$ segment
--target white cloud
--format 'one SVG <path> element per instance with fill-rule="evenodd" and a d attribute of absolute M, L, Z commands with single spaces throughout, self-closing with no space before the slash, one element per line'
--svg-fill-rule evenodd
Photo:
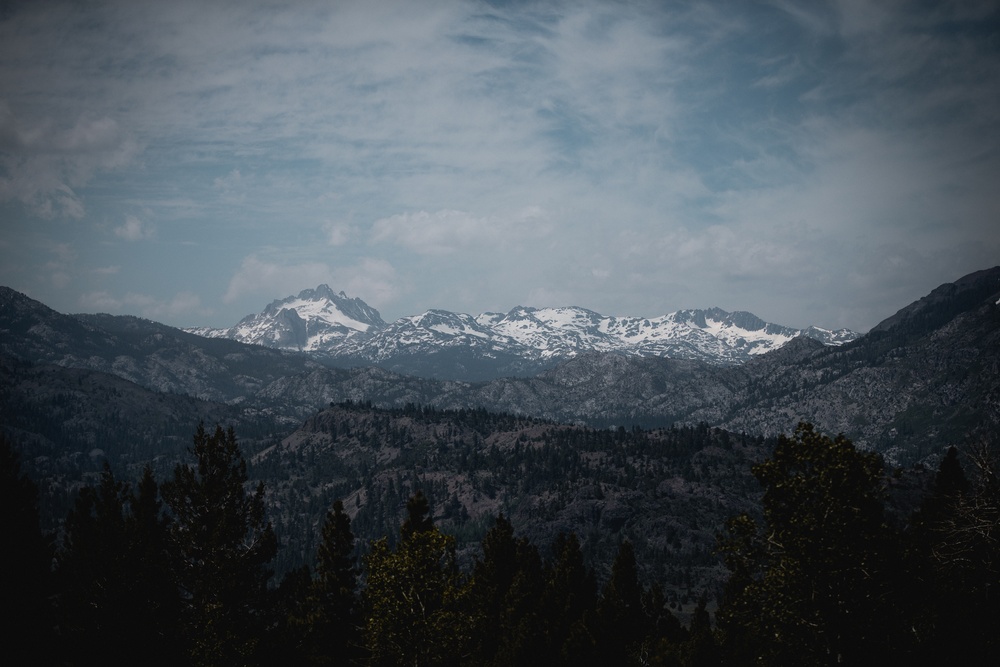
<path fill-rule="evenodd" d="M 317 262 L 282 263 L 262 260 L 256 254 L 245 258 L 231 280 L 223 301 L 227 303 L 250 299 L 256 303 L 255 308 L 259 308 L 271 300 L 296 294 L 304 289 L 327 283 L 336 291 L 343 291 L 351 297 L 358 297 L 377 308 L 381 308 L 394 302 L 403 292 L 396 271 L 390 262 L 381 258 L 364 257 L 351 264 L 339 264 L 332 268 L 326 264 Z"/>
<path fill-rule="evenodd" d="M 130 163 L 138 152 L 138 145 L 116 120 L 108 116 L 92 117 L 76 114 L 75 118 L 62 119 L 52 116 L 25 118 L 16 116 L 9 103 L 0 100 L 0 202 L 18 201 L 42 218 L 82 218 L 85 213 L 84 203 L 76 191 L 88 184 L 97 173 L 121 168 Z"/>
<path fill-rule="evenodd" d="M 750 309 L 750 298 L 790 314 L 821 301 L 871 302 L 848 321 L 823 320 L 818 324 L 864 326 L 879 308 L 898 308 L 899 292 L 876 287 L 956 277 L 997 255 L 999 59 L 978 23 L 993 3 L 870 3 L 842 0 L 816 5 L 780 0 L 763 3 L 513 3 L 297 2 L 289 4 L 179 2 L 149 4 L 23 3 L 0 27 L 0 205 L 29 212 L 17 231 L 73 241 L 94 265 L 120 266 L 115 293 L 157 294 L 153 281 L 107 253 L 153 251 L 143 245 L 99 247 L 99 229 L 129 241 L 149 237 L 155 219 L 162 253 L 223 246 L 245 259 L 236 271 L 211 262 L 172 262 L 178 271 L 194 272 L 208 294 L 223 290 L 231 311 L 260 304 L 323 282 L 383 305 L 411 297 L 424 306 L 512 305 L 531 295 L 607 310 L 659 312 L 720 301 Z M 45 257 L 32 263 L 50 281 L 81 290 L 71 262 L 47 268 Z M 88 217 L 92 225 L 42 224 L 43 219 Z M 137 296 L 127 308 L 165 308 L 166 296 L 146 304 Z M 894 248 L 897 264 L 883 262 L 871 248 Z M 832 285 L 817 299 L 815 276 Z"/>
<path fill-rule="evenodd" d="M 335 271 L 333 277 L 335 285 L 343 285 L 342 289 L 349 295 L 358 297 L 377 308 L 383 308 L 396 302 L 404 292 L 401 286 L 400 281 L 392 264 L 385 260 L 376 258 L 367 257 L 361 259 L 358 263 L 349 267 L 342 267 Z"/>
<path fill-rule="evenodd" d="M 154 234 L 154 228 L 149 223 L 145 223 L 134 215 L 127 215 L 123 224 L 114 230 L 115 235 L 127 241 L 136 241 L 151 238 Z"/>
<path fill-rule="evenodd" d="M 86 312 L 100 312 L 115 313 L 120 311 L 123 305 L 122 300 L 113 296 L 107 291 L 98 291 L 86 292 L 80 295 L 78 302 L 79 307 Z"/>
<path fill-rule="evenodd" d="M 138 306 L 145 317 L 156 320 L 169 320 L 184 316 L 197 315 L 202 316 L 210 314 L 210 310 L 203 307 L 200 296 L 188 291 L 183 291 L 176 294 L 168 300 L 162 301 L 150 298 L 145 295 L 131 293 L 126 295 L 123 300 L 125 304 Z"/>
<path fill-rule="evenodd" d="M 248 188 L 247 181 L 242 175 L 240 169 L 234 169 L 225 176 L 215 178 L 213 182 L 213 188 L 221 194 L 223 201 L 229 204 L 241 204 L 246 201 Z"/>
<path fill-rule="evenodd" d="M 322 227 L 327 237 L 327 243 L 332 246 L 342 246 L 346 244 L 351 240 L 355 233 L 355 229 L 349 224 L 337 222 L 328 222 Z"/>
<path fill-rule="evenodd" d="M 403 246 L 417 253 L 425 255 L 444 255 L 473 248 L 507 249 L 529 243 L 550 234 L 552 227 L 545 212 L 537 206 L 530 206 L 513 215 L 477 217 L 463 211 L 453 210 L 425 211 L 398 214 L 377 220 L 372 227 L 372 240 L 377 243 L 391 243 Z"/>
<path fill-rule="evenodd" d="M 223 298 L 224 302 L 231 303 L 246 296 L 252 296 L 267 301 L 297 293 L 303 289 L 325 283 L 331 283 L 331 270 L 326 264 L 318 262 L 306 262 L 294 264 L 280 264 L 263 260 L 256 255 L 251 255 L 244 258 L 239 268 L 229 281 L 229 286 Z"/>
<path fill-rule="evenodd" d="M 83 293 L 78 300 L 79 307 L 88 312 L 105 312 L 114 314 L 126 310 L 154 320 L 167 320 L 187 316 L 207 316 L 212 312 L 203 306 L 199 295 L 186 291 L 182 291 L 167 299 L 161 299 L 144 293 L 128 292 L 119 298 L 104 290 Z"/>

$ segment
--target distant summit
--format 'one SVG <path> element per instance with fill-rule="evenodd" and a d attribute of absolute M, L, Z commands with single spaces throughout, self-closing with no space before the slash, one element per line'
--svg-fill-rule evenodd
<path fill-rule="evenodd" d="M 749 312 L 728 312 L 718 308 L 679 311 L 656 318 L 610 317 L 579 307 L 537 308 L 518 306 L 506 313 L 484 313 L 477 316 L 434 309 L 385 324 L 376 309 L 324 284 L 269 304 L 261 313 L 248 316 L 230 329 L 188 329 L 205 337 L 220 337 L 287 350 L 312 352 L 353 364 L 378 364 L 398 372 L 441 378 L 482 379 L 504 375 L 526 375 L 587 352 L 611 352 L 634 356 L 700 360 L 715 365 L 735 365 L 780 347 L 801 335 L 828 345 L 839 345 L 856 339 L 860 334 L 844 329 L 835 332 L 815 327 L 796 329 L 766 322 Z"/>
<path fill-rule="evenodd" d="M 384 328 L 385 324 L 377 310 L 360 299 L 348 297 L 343 291 L 336 293 L 325 283 L 314 289 L 307 289 L 294 296 L 271 302 L 261 313 L 248 315 L 230 329 L 188 329 L 192 333 L 212 338 L 224 338 L 281 349 L 303 351 L 329 351 L 336 348 L 350 338 Z"/>

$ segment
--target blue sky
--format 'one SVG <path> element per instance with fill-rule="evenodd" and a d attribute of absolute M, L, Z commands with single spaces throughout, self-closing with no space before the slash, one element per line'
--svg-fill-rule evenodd
<path fill-rule="evenodd" d="M 608 315 L 656 316 L 682 308 L 744 309 L 779 324 L 865 330 L 939 284 L 1000 262 L 1000 17 L 993 2 L 745 2 L 221 2 L 6 2 L 0 13 L 0 282 L 64 312 L 135 314 L 178 326 L 228 326 L 271 301 L 323 283 L 377 307 L 387 321 L 435 307 L 470 313 L 574 304 Z"/>

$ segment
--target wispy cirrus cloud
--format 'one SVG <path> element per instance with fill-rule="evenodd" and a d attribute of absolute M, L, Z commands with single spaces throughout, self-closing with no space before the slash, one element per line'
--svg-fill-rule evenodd
<path fill-rule="evenodd" d="M 135 291 L 168 304 L 180 288 L 161 287 L 165 274 L 199 295 L 225 324 L 273 299 L 326 281 L 402 314 L 419 305 L 480 310 L 554 298 L 609 312 L 659 314 L 675 308 L 724 303 L 793 325 L 866 327 L 937 284 L 996 261 L 1000 246 L 995 230 L 1000 159 L 1000 59 L 988 35 L 998 19 L 995 3 L 827 2 L 528 3 L 436 2 L 179 2 L 168 3 L 24 3 L 0 23 L 0 201 L 15 244 L 39 249 L 66 242 L 79 250 L 76 272 L 41 272 L 48 257 L 25 262 L 0 248 L 0 279 L 46 286 L 49 295 Z M 110 230 L 126 241 L 149 238 L 154 220 L 157 244 L 100 244 Z M 119 274 L 100 274 L 93 269 L 120 265 Z M 190 247 L 207 251 L 193 262 Z"/>

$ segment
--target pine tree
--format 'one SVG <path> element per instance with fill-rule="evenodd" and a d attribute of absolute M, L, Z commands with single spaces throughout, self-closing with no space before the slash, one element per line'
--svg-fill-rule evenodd
<path fill-rule="evenodd" d="M 264 488 L 261 482 L 252 494 L 245 489 L 247 480 L 246 463 L 240 451 L 232 428 L 225 431 L 219 425 L 211 435 L 199 423 L 191 451 L 197 465 L 177 465 L 171 481 L 163 484 L 163 496 L 174 517 L 170 532 L 176 577 L 182 594 L 184 630 L 190 659 L 198 665 L 226 665 L 252 662 L 268 624 L 267 583 L 272 573 L 268 566 L 277 550 L 276 536 L 264 513 Z"/>
<path fill-rule="evenodd" d="M 545 652 L 541 661 L 551 664 L 571 664 L 580 659 L 594 655 L 593 639 L 587 630 L 586 623 L 596 604 L 596 586 L 592 572 L 585 566 L 579 541 L 574 533 L 560 533 L 552 544 L 553 558 L 540 604 L 539 618 L 545 627 Z"/>
<path fill-rule="evenodd" d="M 165 551 L 166 521 L 160 511 L 156 484 L 150 471 L 146 470 L 138 496 L 106 466 L 97 488 L 83 487 L 66 519 L 62 549 L 57 555 L 57 574 L 59 585 L 60 626 L 70 654 L 97 656 L 111 664 L 128 662 L 136 655 L 149 652 L 167 663 L 180 658 L 175 649 L 178 602 Z"/>
<path fill-rule="evenodd" d="M 455 539 L 439 531 L 430 519 L 429 507 L 423 494 L 416 494 L 407 504 L 409 512 L 397 548 L 392 551 L 386 538 L 375 541 L 366 557 L 367 585 L 364 594 L 366 609 L 365 637 L 371 663 L 375 665 L 453 665 L 466 653 L 471 642 L 471 623 L 468 612 L 468 590 L 461 577 L 455 559 Z"/>
<path fill-rule="evenodd" d="M 844 662 L 857 664 L 885 657 L 892 641 L 904 633 L 894 597 L 895 575 L 902 567 L 897 541 L 883 518 L 885 495 L 883 464 L 879 455 L 858 451 L 843 435 L 833 439 L 818 434 L 810 424 L 800 424 L 792 438 L 781 436 L 770 459 L 752 468 L 755 476 L 764 488 L 762 527 L 745 515 L 731 521 L 721 547 L 732 574 L 720 618 L 732 646 L 749 648 L 773 664 L 820 665 Z"/>
<path fill-rule="evenodd" d="M 5 510 L 0 515 L 0 534 L 4 535 L 4 577 L 3 593 L 0 597 L 0 618 L 5 619 L 0 632 L 5 658 L 15 664 L 44 663 L 50 659 L 54 636 L 52 631 L 54 618 L 49 600 L 53 588 L 50 570 L 53 550 L 51 538 L 43 535 L 40 525 L 37 485 L 20 472 L 20 460 L 11 443 L 0 434 L 0 502 Z"/>
<path fill-rule="evenodd" d="M 920 598 L 913 607 L 925 611 L 921 618 L 919 655 L 935 662 L 956 661 L 968 665 L 986 665 L 995 663 L 1000 633 L 1000 513 L 1000 465 L 992 447 L 985 441 L 971 448 L 966 457 L 973 465 L 973 482 L 967 478 L 959 461 L 957 448 L 951 446 L 941 463 L 932 488 L 911 521 L 910 538 L 914 553 L 911 558 L 921 580 Z"/>
<path fill-rule="evenodd" d="M 621 544 L 612 568 L 611 575 L 604 587 L 597 605 L 595 631 L 598 641 L 598 651 L 604 664 L 638 664 L 643 641 L 650 632 L 649 622 L 642 605 L 643 590 L 638 578 L 634 550 L 630 542 L 625 540 Z"/>
<path fill-rule="evenodd" d="M 471 585 L 476 627 L 475 664 L 530 665 L 537 661 L 537 643 L 540 638 L 537 618 L 539 597 L 544 583 L 541 560 L 536 548 L 525 538 L 515 539 L 511 522 L 501 513 L 482 541 L 482 558 L 475 561 Z"/>
<path fill-rule="evenodd" d="M 316 562 L 316 573 L 309 590 L 309 619 L 308 652 L 310 661 L 314 664 L 347 664 L 360 658 L 361 637 L 360 632 L 361 616 L 357 591 L 358 572 L 355 565 L 354 550 L 355 539 L 351 529 L 351 522 L 343 507 L 342 501 L 337 500 L 326 516 L 322 531 L 322 541 L 317 551 Z"/>
<path fill-rule="evenodd" d="M 406 539 L 417 533 L 431 531 L 434 527 L 429 501 L 422 491 L 418 489 L 407 501 L 406 505 L 407 513 L 407 517 L 404 521 L 400 529 L 400 534 L 401 538 Z"/>

